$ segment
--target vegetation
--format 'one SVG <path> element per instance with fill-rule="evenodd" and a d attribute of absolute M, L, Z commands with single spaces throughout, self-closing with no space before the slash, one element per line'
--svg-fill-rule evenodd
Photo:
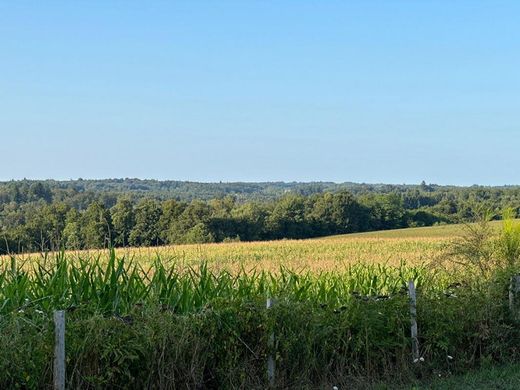
<path fill-rule="evenodd" d="M 516 187 L 491 188 L 481 187 L 457 188 L 422 184 L 418 186 L 398 186 L 319 183 L 249 183 L 213 184 L 128 180 L 54 182 L 24 181 L 0 183 L 0 253 L 14 253 L 68 249 L 77 249 L 137 246 L 153 246 L 174 244 L 309 238 L 338 234 L 472 221 L 482 206 L 497 214 L 502 208 L 519 205 L 520 189 Z"/>
<path fill-rule="evenodd" d="M 21 259 L 14 256 L 3 262 L 0 271 L 0 388 L 40 388 L 50 386 L 53 342 L 52 309 L 67 309 L 67 378 L 71 388 L 266 388 L 265 361 L 269 353 L 275 353 L 277 365 L 276 386 L 282 388 L 363 388 L 375 386 L 383 380 L 401 387 L 440 376 L 446 377 L 472 369 L 517 361 L 519 357 L 520 327 L 508 304 L 509 277 L 520 270 L 517 222 L 507 219 L 498 232 L 485 224 L 468 226 L 492 232 L 478 240 L 467 240 L 468 232 L 438 253 L 446 253 L 449 266 L 436 267 L 430 262 L 415 260 L 415 264 L 403 262 L 395 264 L 368 263 L 346 264 L 342 269 L 300 270 L 280 266 L 276 272 L 254 268 L 255 257 L 232 271 L 221 269 L 201 259 L 186 263 L 156 255 L 147 262 L 111 251 L 97 254 L 84 252 Z M 411 279 L 416 283 L 421 362 L 411 362 L 409 327 L 410 322 L 406 282 Z M 294 247 L 300 243 L 322 245 L 348 239 L 332 237 L 328 239 L 287 242 Z M 347 240 L 389 244 L 401 240 L 375 238 L 352 237 Z M 273 243 L 207 245 L 211 248 L 264 245 Z M 446 243 L 444 239 L 417 237 L 418 242 Z M 276 341 L 273 351 L 268 348 L 267 338 L 274 331 Z M 275 307 L 265 310 L 266 297 L 276 297 Z M 490 248 L 485 258 L 476 250 L 468 250 L 472 244 L 476 248 Z M 292 252 L 287 250 L 277 253 L 281 257 Z M 488 262 L 491 266 L 483 267 L 478 261 Z M 435 231 L 426 227 L 427 235 Z"/>
<path fill-rule="evenodd" d="M 198 244 L 183 244 L 155 247 L 123 247 L 115 248 L 116 255 L 133 261 L 143 266 L 149 267 L 158 255 L 166 266 L 172 264 L 181 272 L 190 266 L 197 267 L 201 262 L 205 262 L 210 270 L 217 272 L 226 271 L 236 274 L 241 271 L 268 271 L 272 273 L 278 273 L 282 267 L 298 271 L 345 271 L 348 266 L 359 263 L 368 264 L 383 264 L 396 267 L 403 261 L 410 265 L 418 265 L 444 256 L 445 248 L 452 238 L 464 233 L 464 225 L 440 225 L 432 227 L 413 228 L 350 234 L 300 240 L 281 240 L 246 242 L 232 241 L 220 243 Z M 92 250 L 66 251 L 67 258 L 74 261 L 77 257 L 98 256 L 106 257 L 107 249 Z M 33 261 L 37 261 L 45 253 L 17 254 L 17 259 L 28 267 Z M 494 221 L 489 224 L 495 232 L 501 229 L 501 221 Z"/>
<path fill-rule="evenodd" d="M 437 390 L 464 390 L 468 389 L 479 390 L 499 389 L 504 390 L 514 390 L 518 389 L 520 382 L 520 365 L 516 364 L 494 367 L 486 367 L 479 370 L 474 370 L 464 375 L 456 376 L 445 378 L 440 377 L 435 380 L 431 380 L 426 383 L 409 387 L 410 390 L 432 389 Z M 380 389 L 386 389 L 389 387 L 384 385 Z"/>

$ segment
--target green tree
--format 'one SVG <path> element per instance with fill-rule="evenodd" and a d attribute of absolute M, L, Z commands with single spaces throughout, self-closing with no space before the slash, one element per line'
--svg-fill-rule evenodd
<path fill-rule="evenodd" d="M 162 203 L 162 212 L 159 221 L 159 233 L 161 240 L 165 243 L 175 243 L 179 237 L 176 229 L 178 228 L 177 224 L 180 217 L 186 207 L 186 203 L 173 200 L 167 200 Z"/>
<path fill-rule="evenodd" d="M 83 248 L 83 241 L 81 235 L 81 216 L 79 212 L 75 209 L 70 209 L 68 213 L 67 213 L 65 225 L 63 232 L 63 239 L 65 248 L 73 250 L 79 249 Z"/>
<path fill-rule="evenodd" d="M 26 248 L 29 249 L 45 251 L 50 250 L 56 250 L 62 247 L 62 233 L 65 226 L 66 215 L 70 207 L 62 202 L 56 202 L 51 204 L 47 204 L 40 200 L 32 204 L 27 204 L 24 208 L 25 220 L 24 224 L 19 227 L 25 230 L 26 237 Z"/>
<path fill-rule="evenodd" d="M 198 200 L 194 200 L 187 206 L 171 226 L 168 233 L 170 238 L 170 242 L 181 243 L 186 241 L 186 235 L 190 229 L 200 224 L 207 229 L 211 217 L 212 211 L 211 207 L 205 202 Z"/>
<path fill-rule="evenodd" d="M 81 233 L 84 243 L 87 248 L 99 248 L 106 247 L 112 244 L 111 236 L 113 229 L 109 211 L 99 202 L 95 201 L 88 206 L 81 219 Z"/>
<path fill-rule="evenodd" d="M 125 246 L 129 244 L 130 234 L 135 224 L 135 218 L 133 206 L 131 200 L 125 197 L 120 197 L 115 205 L 111 210 L 111 215 L 114 231 L 113 233 L 114 241 L 115 246 Z"/>
<path fill-rule="evenodd" d="M 310 236 L 312 232 L 312 228 L 307 217 L 309 206 L 306 197 L 291 194 L 284 197 L 277 201 L 273 210 L 267 221 L 267 225 L 268 231 L 272 238 L 300 238 Z"/>
<path fill-rule="evenodd" d="M 135 224 L 129 235 L 129 241 L 131 245 L 138 246 L 149 246 L 161 244 L 161 241 L 159 227 L 159 222 L 162 212 L 160 205 L 156 200 L 150 199 L 144 199 L 138 203 L 135 208 Z"/>
<path fill-rule="evenodd" d="M 343 191 L 335 194 L 327 193 L 315 197 L 310 217 L 314 223 L 316 235 L 326 235 L 347 233 L 361 231 L 367 228 L 366 220 L 368 219 L 368 213 L 367 209 L 361 206 L 349 191 Z"/>
<path fill-rule="evenodd" d="M 47 203 L 50 203 L 52 200 L 52 193 L 48 185 L 41 183 L 43 182 L 38 182 L 40 181 L 31 183 L 28 189 L 27 196 L 27 200 L 43 200 Z"/>
<path fill-rule="evenodd" d="M 241 240 L 246 241 L 262 240 L 267 236 L 266 229 L 266 220 L 269 214 L 268 206 L 257 202 L 249 202 L 235 208 L 232 213 L 235 222 L 236 232 L 235 234 L 239 236 Z"/>
<path fill-rule="evenodd" d="M 188 230 L 184 236 L 183 241 L 185 243 L 205 243 L 214 242 L 214 237 L 207 227 L 207 226 L 202 223 L 199 223 L 194 226 Z"/>
<path fill-rule="evenodd" d="M 374 230 L 394 229 L 404 227 L 406 226 L 406 214 L 403 205 L 403 201 L 401 195 L 396 193 L 391 193 L 387 194 L 371 194 L 361 198 L 361 203 L 370 210 L 370 214 L 369 229 Z"/>

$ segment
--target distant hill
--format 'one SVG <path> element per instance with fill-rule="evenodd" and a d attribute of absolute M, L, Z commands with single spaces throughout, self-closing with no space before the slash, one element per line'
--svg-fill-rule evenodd
<path fill-rule="evenodd" d="M 427 226 L 473 221 L 485 213 L 489 218 L 498 219 L 505 209 L 513 216 L 520 217 L 520 187 L 457 187 L 432 185 L 424 183 L 417 185 L 399 185 L 319 182 L 207 183 L 129 179 L 83 180 L 43 181 L 25 180 L 0 182 L 0 253 L 70 248 L 81 249 L 111 246 L 146 246 L 170 244 L 216 242 L 233 240 L 250 241 L 295 238 L 299 239 L 337 234 Z"/>
<path fill-rule="evenodd" d="M 429 192 L 471 189 L 519 189 L 519 186 L 490 187 L 482 186 L 461 187 L 455 186 L 445 186 L 424 183 L 416 185 L 410 184 L 374 184 L 347 182 L 342 183 L 326 182 L 228 182 L 208 183 L 187 181 L 139 179 L 135 178 L 125 178 L 123 179 L 81 179 L 64 181 L 50 180 L 17 180 L 0 182 L 0 193 L 13 186 L 21 187 L 26 186 L 30 187 L 36 183 L 42 183 L 47 188 L 54 190 L 67 190 L 77 193 L 89 192 L 114 194 L 129 193 L 137 197 L 152 196 L 161 199 L 175 199 L 189 201 L 194 199 L 207 200 L 233 195 L 238 201 L 257 200 L 271 200 L 279 198 L 288 193 L 307 195 L 325 192 L 333 192 L 346 189 L 355 195 L 370 193 L 381 193 L 404 192 L 415 189 Z"/>

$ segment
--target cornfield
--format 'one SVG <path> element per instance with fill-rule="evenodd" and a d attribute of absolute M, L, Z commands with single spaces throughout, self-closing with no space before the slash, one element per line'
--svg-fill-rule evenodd
<path fill-rule="evenodd" d="M 187 246 L 142 250 L 117 250 L 4 257 L 0 269 L 0 388 L 46 388 L 52 383 L 53 311 L 61 308 L 67 312 L 66 352 L 67 360 L 67 384 L 72 388 L 265 388 L 267 384 L 265 364 L 268 355 L 274 356 L 277 368 L 276 387 L 287 388 L 347 387 L 366 389 L 379 380 L 408 384 L 416 378 L 457 373 L 490 361 L 503 362 L 519 357 L 520 328 L 508 307 L 508 274 L 498 272 L 481 279 L 460 269 L 434 267 L 429 260 L 442 254 L 448 235 L 427 235 L 435 230 L 417 231 L 421 233 L 402 238 L 375 234 L 336 237 L 315 240 Z M 417 287 L 417 315 L 421 361 L 419 365 L 411 360 L 410 318 L 407 284 L 412 279 Z M 266 298 L 274 298 L 276 303 L 270 310 L 265 309 Z M 268 340 L 273 333 L 276 341 L 270 346 Z M 323 266 L 307 266 L 313 262 Z"/>
<path fill-rule="evenodd" d="M 372 296 L 397 294 L 403 290 L 409 280 L 414 280 L 418 286 L 429 288 L 442 286 L 441 275 L 427 270 L 424 265 L 408 266 L 403 262 L 396 267 L 383 264 L 358 264 L 350 266 L 343 271 L 296 272 L 283 266 L 275 273 L 262 270 L 214 271 L 210 270 L 207 263 L 178 269 L 174 263 L 164 263 L 158 255 L 148 266 L 131 259 L 118 257 L 113 249 L 107 256 L 77 256 L 70 259 L 63 253 L 26 264 L 13 257 L 0 267 L 0 313 L 6 314 L 29 307 L 48 312 L 58 309 L 69 309 L 85 306 L 101 313 L 127 313 L 136 305 L 160 305 L 177 314 L 183 314 L 196 311 L 216 300 L 244 301 L 272 297 L 283 297 L 289 300 L 311 302 L 330 305 L 342 305 L 357 295 L 368 297 Z"/>

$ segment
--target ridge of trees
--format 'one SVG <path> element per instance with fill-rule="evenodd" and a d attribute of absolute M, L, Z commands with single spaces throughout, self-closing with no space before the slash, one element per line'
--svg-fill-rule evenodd
<path fill-rule="evenodd" d="M 419 185 L 376 185 L 349 183 L 219 183 L 167 182 L 130 179 L 115 180 L 37 181 L 25 180 L 0 183 L 0 253 L 70 249 L 100 248 L 110 246 L 151 246 L 169 244 L 217 242 L 232 240 L 250 241 L 289 238 L 297 239 L 355 232 L 470 221 L 480 208 L 484 207 L 498 212 L 507 207 L 517 210 L 520 203 L 520 187 L 460 187 L 429 185 L 423 182 Z"/>

